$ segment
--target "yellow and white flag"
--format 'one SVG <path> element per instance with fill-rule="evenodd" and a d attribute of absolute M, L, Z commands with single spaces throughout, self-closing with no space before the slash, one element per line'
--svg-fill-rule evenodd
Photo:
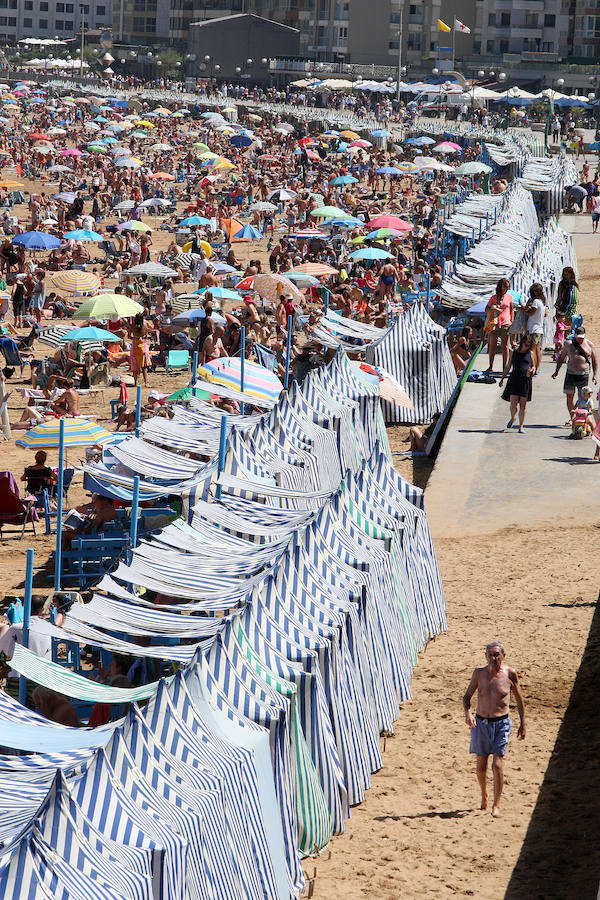
<path fill-rule="evenodd" d="M 466 34 L 471 34 L 471 29 L 459 20 L 455 18 L 454 21 L 454 32 L 460 32 Z"/>

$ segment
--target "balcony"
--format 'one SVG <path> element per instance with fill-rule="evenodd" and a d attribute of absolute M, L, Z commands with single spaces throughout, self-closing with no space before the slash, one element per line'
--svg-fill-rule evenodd
<path fill-rule="evenodd" d="M 559 54 L 558 51 L 547 52 L 541 51 L 523 51 L 520 55 L 522 60 L 525 62 L 552 63 L 558 62 L 559 58 Z"/>

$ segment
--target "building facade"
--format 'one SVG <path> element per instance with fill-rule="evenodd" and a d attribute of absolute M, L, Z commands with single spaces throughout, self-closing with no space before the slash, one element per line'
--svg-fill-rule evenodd
<path fill-rule="evenodd" d="M 112 27 L 113 15 L 113 7 L 112 0 L 89 0 L 85 3 L 62 0 L 0 0 L 0 30 L 6 42 L 13 43 L 28 37 L 48 39 L 71 40 L 80 32 L 83 15 L 85 30 L 98 30 L 103 31 Z"/>
<path fill-rule="evenodd" d="M 263 81 L 269 76 L 268 58 L 295 56 L 299 55 L 299 33 L 297 29 L 253 14 L 244 13 L 217 18 L 209 18 L 189 25 L 188 62 L 187 76 L 197 77 L 236 79 L 247 79 L 252 82 Z"/>
<path fill-rule="evenodd" d="M 569 55 L 568 39 L 569 29 L 569 8 L 562 5 L 562 0 L 478 0 L 474 36 L 474 55 L 493 62 L 518 62 L 555 63 Z"/>

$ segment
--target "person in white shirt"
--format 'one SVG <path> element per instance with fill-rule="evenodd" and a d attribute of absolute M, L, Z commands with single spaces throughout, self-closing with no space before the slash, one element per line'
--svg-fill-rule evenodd
<path fill-rule="evenodd" d="M 525 312 L 527 316 L 527 330 L 532 342 L 532 352 L 535 370 L 538 371 L 542 358 L 542 344 L 544 325 L 544 320 L 546 313 L 546 301 L 543 286 L 539 283 L 535 283 L 531 285 L 529 293 L 529 300 L 525 308 Z"/>
<path fill-rule="evenodd" d="M 591 213 L 592 225 L 592 229 L 593 233 L 597 233 L 598 225 L 600 218 L 600 195 L 592 199 Z"/>

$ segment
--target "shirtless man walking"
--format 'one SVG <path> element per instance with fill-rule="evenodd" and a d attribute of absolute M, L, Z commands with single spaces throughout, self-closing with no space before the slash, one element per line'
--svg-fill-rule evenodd
<path fill-rule="evenodd" d="M 509 711 L 511 690 L 514 694 L 520 719 L 518 734 L 520 740 L 525 738 L 526 730 L 524 705 L 516 671 L 504 664 L 505 652 L 503 645 L 498 641 L 491 641 L 485 648 L 487 666 L 475 668 L 463 700 L 466 723 L 471 728 L 470 753 L 477 756 L 476 772 L 481 792 L 481 810 L 487 809 L 487 771 L 489 754 L 493 756 L 492 765 L 494 792 L 492 816 L 500 816 L 500 802 L 504 783 L 503 763 L 511 730 Z M 476 691 L 478 692 L 476 713 L 474 717 L 470 707 L 471 699 Z"/>

